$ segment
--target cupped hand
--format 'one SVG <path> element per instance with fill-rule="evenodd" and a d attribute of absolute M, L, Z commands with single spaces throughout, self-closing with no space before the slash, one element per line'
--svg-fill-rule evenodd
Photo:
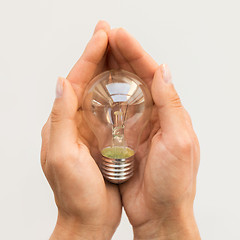
<path fill-rule="evenodd" d="M 196 179 L 199 163 L 199 146 L 197 138 L 194 132 L 190 118 L 188 114 L 182 105 L 178 95 L 172 84 L 170 70 L 166 64 L 159 66 L 142 48 L 138 42 L 123 29 L 115 29 L 109 32 L 109 40 L 111 52 L 109 59 L 114 59 L 112 67 L 124 69 L 134 73 L 146 82 L 152 94 L 154 105 L 152 115 L 149 126 L 144 131 L 140 145 L 135 157 L 135 163 L 136 167 L 134 176 L 120 187 L 123 205 L 125 210 L 134 230 L 135 239 L 200 239 L 193 214 L 193 203 L 195 195 Z"/>
<path fill-rule="evenodd" d="M 58 208 L 58 218 L 56 226 L 51 238 L 52 239 L 110 239 L 114 232 L 120 221 L 122 204 L 120 198 L 118 186 L 105 182 L 99 169 L 96 163 L 99 161 L 97 151 L 97 144 L 94 136 L 87 126 L 82 117 L 82 111 L 81 106 L 84 89 L 88 83 L 94 76 L 107 69 L 108 38 L 107 34 L 110 30 L 109 24 L 103 22 L 99 22 L 95 29 L 95 31 L 83 54 L 70 72 L 66 79 L 59 77 L 56 92 L 56 98 L 49 118 L 42 131 L 42 139 L 41 162 L 43 170 L 54 193 L 56 204 Z"/>

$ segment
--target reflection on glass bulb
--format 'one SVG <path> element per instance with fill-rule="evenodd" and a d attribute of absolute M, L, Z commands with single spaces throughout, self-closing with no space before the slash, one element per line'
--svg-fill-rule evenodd
<path fill-rule="evenodd" d="M 133 175 L 134 165 L 134 154 L 136 153 L 139 141 L 142 131 L 150 118 L 152 106 L 152 100 L 151 95 L 145 83 L 134 74 L 123 70 L 111 70 L 100 74 L 94 78 L 86 88 L 83 101 L 83 111 L 85 119 L 97 138 L 100 152 L 101 150 L 102 158 L 101 170 L 104 177 L 111 182 L 116 183 L 121 183 L 126 181 Z"/>

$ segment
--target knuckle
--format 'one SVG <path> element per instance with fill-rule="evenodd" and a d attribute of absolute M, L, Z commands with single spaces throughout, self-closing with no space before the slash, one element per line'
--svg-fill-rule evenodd
<path fill-rule="evenodd" d="M 180 97 L 179 96 L 176 92 L 172 95 L 172 96 L 170 100 L 170 103 L 172 107 L 177 108 L 183 108 Z"/>
<path fill-rule="evenodd" d="M 193 143 L 191 139 L 189 138 L 187 139 L 185 139 L 182 141 L 180 146 L 183 152 L 183 153 L 187 153 L 187 154 L 192 152 L 193 147 Z"/>
<path fill-rule="evenodd" d="M 52 123 L 58 123 L 60 118 L 59 113 L 53 109 L 50 116 L 51 122 Z"/>
<path fill-rule="evenodd" d="M 55 103 L 54 105 L 51 112 L 50 117 L 51 123 L 57 123 L 61 121 L 61 118 L 62 114 L 61 109 L 58 109 L 58 108 Z"/>
<path fill-rule="evenodd" d="M 187 155 L 189 156 L 191 155 L 194 148 L 194 143 L 193 139 L 189 136 L 184 136 L 180 137 L 176 139 L 175 140 L 174 147 L 180 151 L 183 155 Z"/>

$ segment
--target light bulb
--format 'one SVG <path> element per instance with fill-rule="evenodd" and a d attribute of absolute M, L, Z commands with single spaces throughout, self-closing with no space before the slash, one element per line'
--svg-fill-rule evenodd
<path fill-rule="evenodd" d="M 93 79 L 86 88 L 83 99 L 83 114 L 86 121 L 98 140 L 98 146 L 102 156 L 102 160 L 100 166 L 101 171 L 104 177 L 110 182 L 119 184 L 124 182 L 131 178 L 134 172 L 134 156 L 137 151 L 138 145 L 142 132 L 148 121 L 151 115 L 152 105 L 152 98 L 147 86 L 139 77 L 132 73 L 122 70 L 112 70 L 101 73 Z"/>

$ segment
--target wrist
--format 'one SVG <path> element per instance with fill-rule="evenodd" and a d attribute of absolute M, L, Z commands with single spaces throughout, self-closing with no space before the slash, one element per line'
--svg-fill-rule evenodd
<path fill-rule="evenodd" d="M 154 218 L 139 226 L 133 227 L 134 237 L 135 240 L 150 240 L 148 239 L 155 240 L 201 240 L 200 236 L 196 222 L 194 217 L 193 210 L 174 209 L 175 210 L 168 210 L 168 214 L 163 216 L 159 218 Z"/>
<path fill-rule="evenodd" d="M 70 217 L 63 217 L 59 215 L 57 221 L 55 228 L 50 238 L 50 240 L 70 240 L 68 239 L 75 240 L 90 240 L 94 239 L 105 240 L 111 239 L 112 235 L 113 235 L 114 231 L 113 229 L 108 229 L 106 226 L 102 225 L 98 225 L 84 224 L 76 218 Z"/>

